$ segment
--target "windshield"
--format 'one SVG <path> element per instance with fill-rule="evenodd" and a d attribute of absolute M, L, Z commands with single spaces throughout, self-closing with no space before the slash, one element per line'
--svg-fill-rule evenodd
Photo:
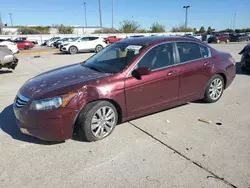
<path fill-rule="evenodd" d="M 131 63 L 133 59 L 139 55 L 144 48 L 144 47 L 145 46 L 122 43 L 114 43 L 100 52 L 90 58 L 85 62 L 84 66 L 107 73 L 117 73 L 122 71 Z"/>
<path fill-rule="evenodd" d="M 76 41 L 81 37 L 78 37 L 74 38 L 71 40 L 72 42 Z"/>

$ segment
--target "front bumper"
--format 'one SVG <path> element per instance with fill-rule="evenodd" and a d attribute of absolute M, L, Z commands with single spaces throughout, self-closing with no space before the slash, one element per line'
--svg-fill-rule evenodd
<path fill-rule="evenodd" d="M 68 52 L 68 48 L 64 46 L 62 46 L 61 48 L 60 46 L 60 51 L 64 52 Z"/>
<path fill-rule="evenodd" d="M 79 111 L 72 109 L 62 108 L 44 111 L 40 111 L 30 110 L 29 107 L 29 103 L 22 108 L 18 108 L 15 104 L 13 105 L 14 111 L 17 121 L 17 123 L 22 133 L 36 137 L 42 140 L 51 141 L 63 141 L 72 138 L 74 124 L 75 118 Z"/>

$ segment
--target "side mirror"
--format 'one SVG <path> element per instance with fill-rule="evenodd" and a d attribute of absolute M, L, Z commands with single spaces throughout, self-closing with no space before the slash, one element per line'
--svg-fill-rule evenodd
<path fill-rule="evenodd" d="M 132 76 L 138 79 L 140 79 L 142 75 L 147 75 L 151 74 L 152 69 L 149 67 L 138 67 L 138 68 L 132 71 Z"/>

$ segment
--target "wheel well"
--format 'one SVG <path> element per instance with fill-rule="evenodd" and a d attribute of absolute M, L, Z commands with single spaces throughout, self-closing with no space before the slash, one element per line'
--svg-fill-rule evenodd
<path fill-rule="evenodd" d="M 87 104 L 97 101 L 107 101 L 114 105 L 117 111 L 118 117 L 118 124 L 122 122 L 122 117 L 123 119 L 122 115 L 122 111 L 120 105 L 115 101 L 111 99 L 98 99 L 100 100 L 91 101 L 86 104 L 80 111 L 82 111 L 85 107 Z M 75 122 L 74 125 L 75 125 L 77 121 L 78 115 L 77 115 L 76 119 L 73 121 Z"/>
<path fill-rule="evenodd" d="M 224 81 L 224 90 L 226 87 L 227 83 L 227 79 L 224 73 L 216 73 L 221 76 L 222 76 L 222 77 Z"/>
<path fill-rule="evenodd" d="M 78 51 L 78 48 L 74 45 L 73 45 L 69 47 L 69 50 L 72 46 L 73 47 L 77 48 Z"/>

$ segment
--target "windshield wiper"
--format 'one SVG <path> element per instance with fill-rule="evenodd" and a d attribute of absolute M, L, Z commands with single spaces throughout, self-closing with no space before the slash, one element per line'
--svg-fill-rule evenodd
<path fill-rule="evenodd" d="M 84 64 L 82 65 L 90 69 L 94 70 L 98 72 L 103 72 L 101 73 L 105 72 L 99 68 L 93 66 L 89 66 L 89 65 Z"/>

